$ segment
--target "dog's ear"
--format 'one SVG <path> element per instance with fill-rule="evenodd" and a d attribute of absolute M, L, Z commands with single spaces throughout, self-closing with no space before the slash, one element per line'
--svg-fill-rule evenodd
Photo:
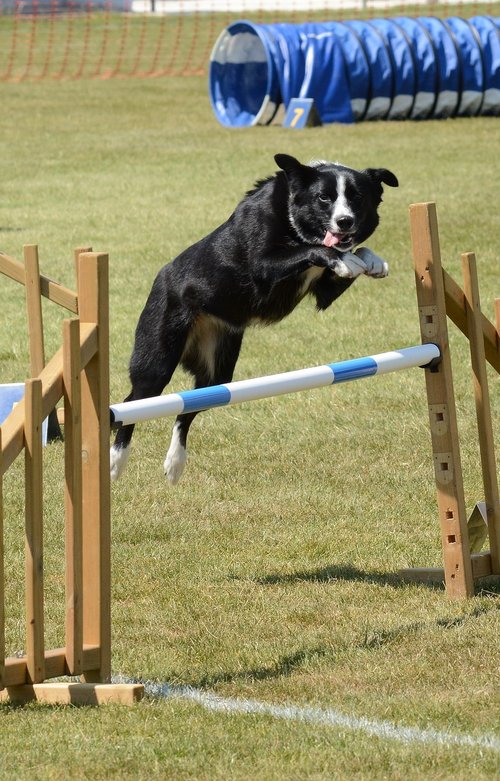
<path fill-rule="evenodd" d="M 289 155 L 285 154 L 275 154 L 274 159 L 278 167 L 287 173 L 293 173 L 302 167 L 299 161 L 295 158 Z"/>
<path fill-rule="evenodd" d="M 385 184 L 392 187 L 398 187 L 399 183 L 397 178 L 390 170 L 383 168 L 370 168 L 363 171 L 375 181 L 379 183 L 383 182 Z"/>
<path fill-rule="evenodd" d="M 310 182 L 316 175 L 313 169 L 309 166 L 301 164 L 296 158 L 286 154 L 275 154 L 274 159 L 280 169 L 282 169 L 286 174 L 289 180 L 305 184 Z"/>

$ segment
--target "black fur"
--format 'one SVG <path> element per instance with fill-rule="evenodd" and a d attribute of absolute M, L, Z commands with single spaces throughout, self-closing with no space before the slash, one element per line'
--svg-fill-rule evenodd
<path fill-rule="evenodd" d="M 279 321 L 291 312 L 307 292 L 314 296 L 318 309 L 324 310 L 355 281 L 337 276 L 336 269 L 343 253 L 366 241 L 378 224 L 377 208 L 382 198 L 382 183 L 397 187 L 397 178 L 388 169 L 367 169 L 360 172 L 330 163 L 301 164 L 291 156 L 279 154 L 274 159 L 281 170 L 273 176 L 258 183 L 244 198 L 227 221 L 162 268 L 156 278 L 138 323 L 130 368 L 132 391 L 125 401 L 160 395 L 179 363 L 195 376 L 195 388 L 228 382 L 232 379 L 245 328 L 255 322 L 267 324 Z M 339 217 L 337 247 L 323 246 L 325 235 L 331 224 L 332 209 L 337 199 L 337 184 L 339 171 L 345 178 L 345 196 L 355 216 Z M 180 443 L 185 447 L 187 433 L 196 413 L 178 416 L 176 424 Z M 113 449 L 118 450 L 129 446 L 134 426 L 127 425 L 118 429 Z"/>

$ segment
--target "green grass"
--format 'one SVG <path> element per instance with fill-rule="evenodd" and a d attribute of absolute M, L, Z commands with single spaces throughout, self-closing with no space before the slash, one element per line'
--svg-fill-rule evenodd
<path fill-rule="evenodd" d="M 336 709 L 352 716 L 478 736 L 498 731 L 500 711 L 498 680 L 498 582 L 487 582 L 473 600 L 450 603 L 441 589 L 403 584 L 396 575 L 398 567 L 440 565 L 440 548 L 423 376 L 417 371 L 205 413 L 193 425 L 188 470 L 176 490 L 166 486 L 161 469 L 171 427 L 167 420 L 141 425 L 127 475 L 113 487 L 113 672 L 207 689 L 226 697 Z M 114 401 L 128 393 L 127 366 L 136 322 L 157 269 L 190 243 L 224 220 L 252 182 L 273 172 L 275 152 L 338 159 L 352 166 L 386 166 L 398 174 L 400 189 L 387 189 L 380 226 L 369 245 L 390 261 L 388 280 L 361 280 L 327 312 L 318 315 L 308 301 L 277 327 L 248 331 L 235 377 L 250 377 L 416 344 L 419 339 L 408 224 L 408 204 L 418 201 L 437 201 L 444 264 L 459 280 L 461 251 L 476 251 L 484 309 L 490 316 L 498 285 L 499 184 L 494 169 L 500 134 L 498 119 L 367 124 L 288 131 L 275 127 L 230 131 L 218 126 L 209 107 L 204 78 L 6 85 L 2 91 L 0 250 L 20 259 L 24 243 L 39 243 L 42 271 L 73 288 L 72 249 L 85 243 L 110 254 L 111 392 Z M 214 714 L 193 703 L 175 699 L 144 702 L 132 708 L 0 708 L 3 747 L 0 779 L 378 779 L 492 779 L 498 776 L 498 754 L 482 749 L 396 743 L 353 731 L 275 720 L 270 717 Z M 62 644 L 59 622 L 63 611 L 62 447 L 54 443 L 45 452 L 45 504 L 47 645 Z M 22 649 L 23 490 L 21 462 L 5 478 L 8 653 Z M 467 503 L 471 509 L 482 493 L 467 344 L 453 329 L 451 335 Z M 0 279 L 0 377 L 3 382 L 23 380 L 29 368 L 22 288 Z M 61 313 L 45 305 L 47 356 L 59 347 Z M 489 373 L 496 441 L 500 435 L 499 378 Z M 188 388 L 190 379 L 178 371 L 170 388 Z"/>

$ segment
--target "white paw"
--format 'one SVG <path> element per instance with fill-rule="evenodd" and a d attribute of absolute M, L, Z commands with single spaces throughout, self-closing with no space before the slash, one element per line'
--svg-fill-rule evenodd
<path fill-rule="evenodd" d="M 180 441 L 176 425 L 173 431 L 172 438 L 164 463 L 164 472 L 167 478 L 172 485 L 177 484 L 181 477 L 187 460 L 187 451 Z"/>
<path fill-rule="evenodd" d="M 366 266 L 362 258 L 357 257 L 356 255 L 350 252 L 344 252 L 341 259 L 335 260 L 334 274 L 339 277 L 352 279 L 368 272 L 367 271 Z"/>
<path fill-rule="evenodd" d="M 116 481 L 124 471 L 126 467 L 130 453 L 130 446 L 123 448 L 118 448 L 113 445 L 110 449 L 110 476 L 112 482 Z"/>
<path fill-rule="evenodd" d="M 181 448 L 174 453 L 168 452 L 164 464 L 164 472 L 169 482 L 173 485 L 177 484 L 181 477 L 187 460 L 187 451 L 183 448 Z"/>
<path fill-rule="evenodd" d="M 363 247 L 356 250 L 355 255 L 364 262 L 366 269 L 364 273 L 370 277 L 379 278 L 387 277 L 389 272 L 389 267 L 386 261 L 385 261 L 374 253 L 369 248 Z"/>

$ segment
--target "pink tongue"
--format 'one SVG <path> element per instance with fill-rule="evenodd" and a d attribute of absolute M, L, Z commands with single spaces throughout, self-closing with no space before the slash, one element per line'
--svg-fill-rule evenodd
<path fill-rule="evenodd" d="M 327 231 L 324 238 L 323 243 L 324 246 L 329 247 L 335 246 L 340 241 L 339 237 L 333 234 L 329 231 Z"/>

